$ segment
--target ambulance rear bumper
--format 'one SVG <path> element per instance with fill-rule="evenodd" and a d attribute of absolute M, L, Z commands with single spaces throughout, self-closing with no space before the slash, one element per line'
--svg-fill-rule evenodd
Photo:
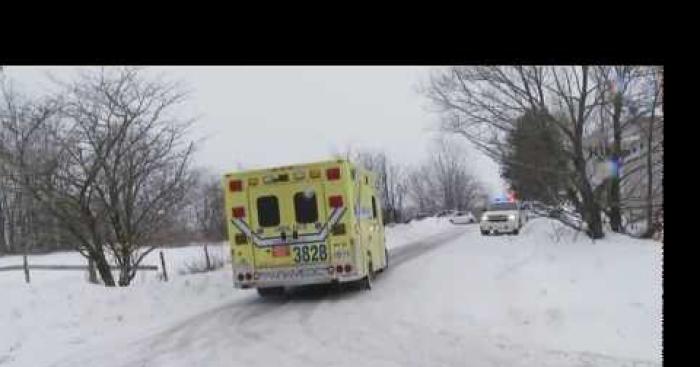
<path fill-rule="evenodd" d="M 277 268 L 272 268 L 258 269 L 252 272 L 252 276 L 250 280 L 239 280 L 234 269 L 234 287 L 239 288 L 276 287 L 288 287 L 319 284 L 341 283 L 355 281 L 363 278 L 363 274 L 358 273 L 355 269 L 349 273 L 336 273 L 335 268 L 328 265 L 309 267 Z"/>

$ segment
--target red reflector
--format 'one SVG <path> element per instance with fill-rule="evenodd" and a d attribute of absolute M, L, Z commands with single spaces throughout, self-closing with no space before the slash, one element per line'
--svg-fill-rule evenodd
<path fill-rule="evenodd" d="M 340 168 L 336 167 L 337 168 L 331 168 L 327 169 L 326 174 L 327 172 L 327 179 L 330 180 L 335 180 L 340 179 Z"/>
<path fill-rule="evenodd" d="M 343 271 L 343 266 L 341 265 L 337 265 L 336 270 L 339 274 L 340 273 Z"/>
<path fill-rule="evenodd" d="M 241 218 L 245 217 L 245 211 L 244 207 L 236 207 L 232 209 L 232 211 L 233 217 L 237 218 Z"/>
<path fill-rule="evenodd" d="M 352 266 L 350 264 L 346 264 L 344 270 L 346 273 L 351 271 L 352 270 Z"/>
<path fill-rule="evenodd" d="M 229 182 L 229 189 L 231 192 L 235 192 L 242 191 L 242 181 L 240 180 L 233 180 Z"/>
<path fill-rule="evenodd" d="M 330 196 L 329 199 L 329 205 L 334 208 L 342 207 L 343 205 L 343 200 L 342 196 L 338 195 L 334 195 L 336 196 Z"/>
<path fill-rule="evenodd" d="M 289 246 L 273 246 L 272 249 L 272 256 L 274 257 L 278 257 L 289 256 L 290 254 L 290 250 Z"/>

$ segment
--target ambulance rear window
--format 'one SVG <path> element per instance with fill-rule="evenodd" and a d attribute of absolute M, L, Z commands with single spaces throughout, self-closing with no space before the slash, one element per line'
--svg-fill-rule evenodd
<path fill-rule="evenodd" d="M 317 201 L 315 192 L 311 191 L 312 192 L 299 192 L 294 195 L 294 200 L 296 223 L 314 223 L 318 221 L 318 214 Z"/>
<path fill-rule="evenodd" d="M 262 196 L 257 199 L 258 225 L 262 227 L 269 227 L 278 226 L 280 223 L 280 216 L 279 209 L 278 200 L 276 196 Z"/>

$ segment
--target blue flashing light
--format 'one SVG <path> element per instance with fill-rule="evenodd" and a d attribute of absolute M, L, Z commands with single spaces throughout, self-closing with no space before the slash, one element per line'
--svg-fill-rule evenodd
<path fill-rule="evenodd" d="M 619 159 L 620 158 L 611 160 L 610 164 L 611 172 L 611 176 L 615 177 L 619 177 L 621 163 Z"/>

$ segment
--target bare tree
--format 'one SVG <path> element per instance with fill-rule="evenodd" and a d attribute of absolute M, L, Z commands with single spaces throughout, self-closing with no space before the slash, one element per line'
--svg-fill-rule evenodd
<path fill-rule="evenodd" d="M 57 109 L 52 105 L 35 106 L 17 93 L 3 81 L 1 87 L 0 104 L 0 246 L 5 252 L 15 253 L 21 251 L 25 256 L 36 248 L 47 250 L 46 244 L 51 242 L 50 235 L 56 231 L 57 225 L 47 216 L 42 208 L 24 188 L 21 182 L 36 180 L 31 174 L 31 169 L 25 169 L 12 164 L 18 156 L 27 157 L 27 161 L 33 162 L 39 157 L 53 154 L 52 146 L 47 143 L 47 132 L 41 128 Z"/>
<path fill-rule="evenodd" d="M 481 192 L 481 186 L 468 165 L 468 156 L 463 147 L 454 142 L 450 141 L 443 137 L 440 137 L 434 142 L 432 155 L 428 160 L 428 164 L 432 167 L 433 175 L 441 196 L 441 209 L 452 209 L 465 210 L 472 209 L 473 202 Z"/>
<path fill-rule="evenodd" d="M 377 183 L 383 208 L 383 217 L 385 222 L 391 223 L 402 221 L 404 200 L 406 193 L 406 187 L 404 173 L 402 167 L 398 164 L 391 161 L 384 152 L 359 151 L 354 154 L 350 153 L 346 153 L 347 156 L 351 156 L 353 160 L 359 163 L 367 169 L 377 174 Z"/>
<path fill-rule="evenodd" d="M 31 180 L 25 179 L 20 182 L 34 199 L 43 204 L 72 236 L 78 251 L 87 258 L 93 260 L 105 285 L 114 287 L 115 281 L 109 268 L 108 255 L 112 257 L 120 268 L 118 282 L 119 286 L 128 286 L 135 275 L 138 265 L 146 255 L 156 248 L 150 244 L 152 237 L 167 221 L 167 212 L 174 210 L 191 183 L 191 176 L 188 169 L 193 146 L 185 140 L 185 134 L 192 121 L 178 119 L 173 113 L 176 106 L 186 100 L 186 94 L 178 83 L 167 82 L 157 78 L 148 78 L 137 68 L 117 68 L 82 73 L 74 82 L 60 82 L 61 93 L 44 102 L 41 106 L 58 106 L 50 117 L 38 124 L 51 132 L 51 144 L 57 151 L 51 155 L 31 158 L 21 154 L 14 158 L 15 166 L 30 172 Z"/>
<path fill-rule="evenodd" d="M 600 118 L 599 148 L 595 153 L 599 159 L 609 161 L 617 169 L 601 185 L 599 192 L 605 192 L 603 203 L 605 212 L 610 219 L 611 230 L 624 232 L 628 229 L 626 223 L 635 223 L 639 216 L 640 203 L 654 195 L 648 193 L 656 186 L 653 171 L 663 166 L 660 158 L 655 162 L 651 162 L 663 148 L 657 141 L 662 137 L 654 132 L 660 129 L 662 122 L 657 113 L 660 89 L 656 79 L 660 68 L 645 66 L 598 66 L 594 75 L 599 83 L 605 85 L 606 103 L 600 107 Z M 640 215 L 648 218 L 652 216 L 650 212 Z M 623 212 L 627 213 L 627 221 L 623 220 Z M 647 177 L 642 174 L 646 169 Z M 649 189 L 644 193 L 645 188 Z"/>
<path fill-rule="evenodd" d="M 501 158 L 507 133 L 513 130 L 516 119 L 529 111 L 535 111 L 549 118 L 547 122 L 557 127 L 565 138 L 565 155 L 574 172 L 565 197 L 573 203 L 586 222 L 588 235 L 593 238 L 603 237 L 600 205 L 596 199 L 589 171 L 584 138 L 593 129 L 591 116 L 604 101 L 603 86 L 591 81 L 591 68 L 587 66 L 567 67 L 514 66 L 510 67 L 492 66 L 470 66 L 466 67 L 452 67 L 436 71 L 423 89 L 424 94 L 431 100 L 443 117 L 442 130 L 460 135 L 470 140 L 476 147 L 497 160 Z"/>
<path fill-rule="evenodd" d="M 224 194 L 220 178 L 201 173 L 200 178 L 193 190 L 192 204 L 194 208 L 197 224 L 198 231 L 205 240 L 212 241 L 224 241 L 227 235 L 226 228 L 226 218 L 224 204 Z"/>
<path fill-rule="evenodd" d="M 663 67 L 654 67 L 650 75 L 650 82 L 648 86 L 651 96 L 650 108 L 651 112 L 646 131 L 646 138 L 647 148 L 646 155 L 647 181 L 646 212 L 647 227 L 646 237 L 652 237 L 656 231 L 663 232 L 663 211 L 662 207 L 658 208 L 656 216 L 654 213 L 654 200 L 655 196 L 663 197 L 663 182 L 654 182 L 654 170 L 658 168 L 661 171 L 659 176 L 663 177 L 663 139 L 658 137 L 662 131 L 655 134 L 656 130 L 663 126 L 663 118 L 658 118 L 657 109 L 663 110 Z M 659 193 L 654 192 L 655 183 L 661 188 Z M 657 157 L 655 160 L 655 155 L 658 151 Z"/>
<path fill-rule="evenodd" d="M 431 166 L 427 164 L 423 164 L 412 169 L 408 174 L 408 196 L 414 206 L 417 207 L 418 211 L 423 213 L 434 212 L 440 209 L 440 204 L 436 198 L 440 195 L 437 192 L 436 186 L 433 185 L 431 177 L 432 171 Z"/>
<path fill-rule="evenodd" d="M 610 221 L 611 230 L 622 233 L 624 229 L 622 211 L 624 207 L 622 188 L 626 179 L 633 177 L 635 172 L 641 169 L 641 158 L 629 155 L 624 146 L 623 135 L 640 124 L 640 120 L 650 112 L 647 105 L 647 97 L 644 92 L 643 84 L 649 73 L 648 68 L 636 66 L 598 66 L 593 74 L 596 83 L 606 86 L 602 90 L 605 103 L 600 106 L 600 116 L 599 121 L 601 133 L 597 135 L 603 140 L 599 145 L 602 149 L 595 152 L 599 159 L 609 161 L 615 168 L 615 172 L 606 179 L 600 187 L 607 192 L 604 209 Z M 625 173 L 621 173 L 623 165 Z"/>
<path fill-rule="evenodd" d="M 455 143 L 444 138 L 440 138 L 433 142 L 429 158 L 409 174 L 408 185 L 408 192 L 415 205 L 423 212 L 434 212 L 438 210 L 473 210 L 483 194 L 484 190 L 480 182 L 472 172 L 468 164 L 468 156 L 465 150 Z"/>

